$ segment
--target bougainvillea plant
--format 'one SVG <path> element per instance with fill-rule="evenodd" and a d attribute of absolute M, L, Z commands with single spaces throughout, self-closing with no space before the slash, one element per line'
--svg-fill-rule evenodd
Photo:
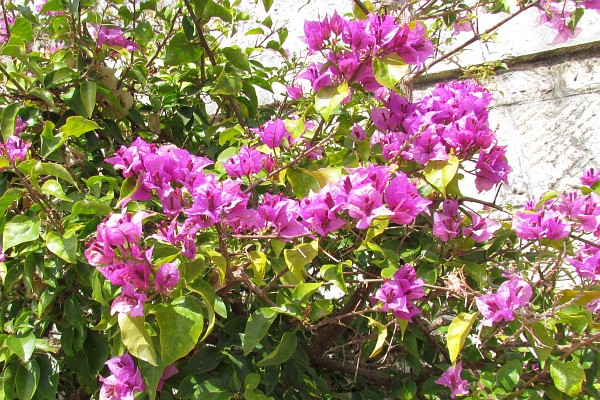
<path fill-rule="evenodd" d="M 540 21 L 556 30 L 555 44 L 577 36 L 583 12 L 600 9 L 599 1 L 480 1 L 469 6 L 461 1 L 405 1 L 380 7 L 356 0 L 353 14 L 326 12 L 304 23 L 307 63 L 283 48 L 288 32 L 269 17 L 258 21 L 239 6 L 271 8 L 272 0 L 260 4 L 212 0 L 95 2 L 58 0 L 10 2 L 0 0 L 0 213 L 1 349 L 0 398 L 12 399 L 417 399 L 527 399 L 600 398 L 600 328 L 600 173 L 591 166 L 583 172 L 578 190 L 548 193 L 521 206 L 491 203 L 462 195 L 470 181 L 480 194 L 511 183 L 506 148 L 487 121 L 494 94 L 479 80 L 441 82 L 420 98 L 412 96 L 412 84 L 435 64 L 460 55 L 459 49 L 494 32 L 477 30 L 477 16 L 487 13 L 500 14 L 501 24 L 530 9 L 539 9 Z M 285 96 L 270 104 L 259 103 L 258 91 L 272 92 L 285 85 Z M 279 57 L 275 67 L 260 58 L 267 51 Z M 253 47 L 240 46 L 242 36 L 257 38 Z M 453 44 L 455 50 L 435 51 Z"/>

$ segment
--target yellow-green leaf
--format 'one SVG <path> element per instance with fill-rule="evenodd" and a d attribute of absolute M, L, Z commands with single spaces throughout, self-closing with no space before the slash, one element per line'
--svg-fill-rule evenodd
<path fill-rule="evenodd" d="M 373 59 L 373 67 L 374 75 L 378 83 L 387 88 L 394 89 L 400 80 L 408 73 L 409 65 L 404 62 L 401 57 L 396 54 L 390 54 L 380 59 L 376 58 Z"/>
<path fill-rule="evenodd" d="M 330 117 L 333 112 L 349 94 L 348 84 L 345 82 L 338 86 L 328 86 L 320 89 L 315 96 L 315 108 L 327 122 L 330 118 Z"/>
<path fill-rule="evenodd" d="M 267 257 L 264 252 L 256 251 L 250 251 L 249 254 L 251 261 L 251 267 L 254 273 L 254 280 L 255 284 L 259 286 L 261 285 L 266 271 Z"/>
<path fill-rule="evenodd" d="M 448 160 L 440 161 L 429 161 L 426 165 L 423 171 L 423 174 L 426 180 L 439 191 L 445 198 L 448 186 L 455 176 L 458 170 L 459 165 L 459 161 L 457 157 L 450 154 Z"/>
<path fill-rule="evenodd" d="M 582 383 L 585 378 L 585 374 L 583 368 L 579 362 L 573 361 L 566 362 L 559 360 L 554 360 L 550 366 L 550 373 L 555 385 L 557 389 L 571 397 L 576 397 L 581 393 Z"/>
<path fill-rule="evenodd" d="M 472 314 L 462 313 L 455 317 L 451 323 L 448 329 L 447 344 L 451 361 L 455 366 L 457 358 L 474 323 L 476 319 L 479 315 L 479 311 Z"/>
<path fill-rule="evenodd" d="M 367 317 L 369 321 L 369 325 L 377 329 L 377 340 L 375 346 L 373 350 L 369 356 L 370 359 L 378 355 L 382 350 L 386 342 L 386 339 L 388 334 L 387 329 L 385 325 L 371 318 Z"/>
<path fill-rule="evenodd" d="M 152 340 L 145 327 L 144 317 L 132 317 L 124 313 L 118 313 L 118 321 L 121 332 L 121 339 L 130 354 L 155 366 L 158 365 L 157 355 L 152 344 Z"/>
<path fill-rule="evenodd" d="M 284 250 L 284 258 L 289 270 L 300 280 L 304 281 L 303 272 L 303 267 L 312 261 L 318 253 L 318 241 L 316 240 L 309 243 L 300 244 L 291 249 Z"/>

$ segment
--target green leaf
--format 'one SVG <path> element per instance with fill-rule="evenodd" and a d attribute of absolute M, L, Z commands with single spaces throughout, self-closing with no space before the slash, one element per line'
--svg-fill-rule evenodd
<path fill-rule="evenodd" d="M 241 139 L 244 134 L 244 130 L 238 123 L 234 126 L 226 129 L 220 133 L 219 138 L 219 144 L 222 146 L 229 142 L 233 142 L 238 141 L 235 139 Z"/>
<path fill-rule="evenodd" d="M 224 55 L 229 62 L 236 67 L 246 71 L 250 71 L 250 65 L 248 60 L 248 56 L 237 46 L 233 46 L 229 47 L 226 47 L 221 50 Z"/>
<path fill-rule="evenodd" d="M 52 196 L 63 201 L 72 202 L 72 201 L 64 192 L 60 184 L 57 180 L 51 179 L 43 183 L 41 189 L 42 193 Z"/>
<path fill-rule="evenodd" d="M 40 375 L 40 369 L 38 364 L 33 360 L 31 360 L 26 363 L 20 364 L 17 368 L 15 379 L 16 392 L 20 400 L 31 400 L 38 386 Z"/>
<path fill-rule="evenodd" d="M 198 342 L 203 328 L 203 316 L 201 303 L 197 300 L 190 296 L 177 298 L 170 304 L 160 304 L 156 306 L 155 311 L 156 320 L 159 326 L 160 336 L 161 357 L 163 365 L 168 365 L 188 354 L 194 348 Z"/>
<path fill-rule="evenodd" d="M 378 83 L 385 87 L 392 89 L 395 89 L 399 81 L 408 73 L 409 65 L 405 63 L 399 55 L 395 54 L 390 54 L 381 59 L 375 58 L 373 60 L 373 67 L 374 75 Z"/>
<path fill-rule="evenodd" d="M 455 176 L 458 170 L 459 162 L 458 158 L 453 155 L 449 155 L 449 159 L 444 161 L 429 161 L 426 165 L 423 171 L 423 174 L 426 180 L 438 190 L 445 198 L 446 194 L 446 189 Z"/>
<path fill-rule="evenodd" d="M 376 218 L 372 221 L 370 226 L 366 234 L 365 241 L 370 242 L 374 238 L 382 234 L 389 225 L 389 217 L 383 218 Z"/>
<path fill-rule="evenodd" d="M 243 345 L 244 356 L 247 356 L 261 341 L 268 331 L 270 326 L 278 315 L 278 310 L 274 308 L 260 308 L 252 314 L 249 318 L 244 332 Z"/>
<path fill-rule="evenodd" d="M 318 192 L 320 188 L 319 184 L 312 174 L 303 169 L 290 167 L 287 170 L 286 176 L 292 187 L 294 194 L 300 199 L 301 199 L 309 194 L 311 190 L 314 192 Z"/>
<path fill-rule="evenodd" d="M 223 70 L 217 79 L 214 87 L 212 91 L 213 94 L 231 95 L 235 95 L 239 94 L 243 87 L 243 85 L 241 77 L 232 71 Z"/>
<path fill-rule="evenodd" d="M 35 349 L 35 336 L 30 333 L 26 336 L 22 337 L 12 336 L 12 335 L 7 338 L 5 343 L 9 350 L 16 354 L 25 364 L 31 357 Z"/>
<path fill-rule="evenodd" d="M 33 31 L 32 24 L 23 17 L 20 17 L 15 20 L 14 24 L 10 28 L 10 33 L 15 36 L 25 41 L 32 42 L 33 40 Z"/>
<path fill-rule="evenodd" d="M 309 283 L 301 283 L 296 286 L 292 292 L 292 298 L 300 303 L 305 302 L 307 297 L 316 291 L 322 286 L 322 282 L 311 282 Z"/>
<path fill-rule="evenodd" d="M 10 166 L 10 163 L 6 157 L 0 156 L 0 171 L 4 168 Z"/>
<path fill-rule="evenodd" d="M 83 105 L 85 109 L 87 118 L 91 118 L 96 105 L 96 100 L 97 86 L 96 82 L 92 81 L 86 81 L 81 83 L 80 88 L 80 95 Z M 99 127 L 97 126 L 92 129 L 96 129 Z M 67 121 L 68 125 L 70 117 Z M 75 118 L 74 116 L 70 118 Z M 81 118 L 80 116 L 76 118 Z M 92 122 L 91 120 L 87 122 Z"/>
<path fill-rule="evenodd" d="M 63 134 L 65 139 L 69 137 L 78 137 L 87 132 L 100 128 L 97 123 L 91 120 L 86 119 L 80 116 L 73 116 L 68 118 L 65 124 L 60 128 L 60 132 Z"/>
<path fill-rule="evenodd" d="M 303 281 L 304 280 L 303 273 L 303 267 L 312 261 L 318 253 L 318 239 L 309 243 L 300 244 L 291 249 L 284 250 L 284 258 L 289 270 L 299 279 Z"/>
<path fill-rule="evenodd" d="M 214 264 L 217 266 L 217 270 L 219 275 L 220 283 L 224 285 L 227 266 L 227 259 L 220 253 L 216 251 L 212 250 L 207 250 L 206 252 L 209 256 Z"/>
<path fill-rule="evenodd" d="M 79 87 L 72 87 L 68 92 L 60 94 L 60 98 L 64 101 L 63 102 L 69 106 L 69 108 L 79 115 L 87 115 L 87 112 L 85 108 L 81 99 Z M 112 94 L 112 92 L 109 93 Z"/>
<path fill-rule="evenodd" d="M 3 109 L 0 125 L 1 130 L 2 134 L 3 142 L 6 142 L 9 137 L 13 135 L 15 127 L 17 114 L 19 109 L 21 105 L 17 103 L 14 103 L 7 106 Z"/>
<path fill-rule="evenodd" d="M 31 218 L 24 215 L 18 215 L 5 224 L 3 234 L 3 245 L 4 251 L 20 244 L 36 240 L 39 236 L 39 230 L 42 223 L 38 217 Z"/>
<path fill-rule="evenodd" d="M 0 215 L 4 215 L 5 212 L 11 205 L 15 200 L 22 198 L 24 193 L 25 193 L 25 189 L 15 188 L 9 188 L 0 198 Z"/>
<path fill-rule="evenodd" d="M 46 121 L 41 136 L 41 155 L 45 158 L 59 148 L 66 141 L 61 134 L 54 136 L 53 132 L 55 125 L 50 121 Z"/>
<path fill-rule="evenodd" d="M 451 361 L 455 367 L 457 358 L 474 323 L 479 315 L 479 311 L 472 314 L 462 313 L 455 317 L 451 323 L 448 329 L 447 344 Z"/>
<path fill-rule="evenodd" d="M 504 364 L 497 372 L 496 377 L 497 384 L 501 387 L 508 391 L 512 390 L 518 383 L 521 375 L 523 371 L 523 366 L 520 360 L 513 359 L 506 362 Z"/>
<path fill-rule="evenodd" d="M 214 327 L 216 321 L 215 312 L 216 294 L 213 287 L 209 283 L 205 281 L 201 278 L 199 278 L 190 283 L 186 281 L 186 287 L 190 290 L 202 296 L 206 308 L 208 313 L 208 325 L 205 332 L 204 336 L 199 341 L 204 341 L 212 331 Z"/>
<path fill-rule="evenodd" d="M 54 109 L 55 105 L 52 93 L 47 90 L 36 87 L 34 87 L 28 91 L 28 94 L 36 97 L 43 101 L 48 105 L 50 109 Z"/>
<path fill-rule="evenodd" d="M 53 232 L 48 232 L 46 239 L 46 245 L 47 249 L 62 259 L 69 263 L 76 264 L 77 260 L 76 256 L 78 240 L 76 234 L 71 231 L 67 231 L 61 237 Z"/>
<path fill-rule="evenodd" d="M 345 283 L 343 272 L 343 266 L 349 264 L 343 263 L 338 264 L 326 264 L 321 267 L 319 274 L 322 278 L 329 282 L 333 282 L 335 285 L 337 287 L 345 293 L 347 293 L 347 287 Z M 346 261 L 352 266 L 351 261 Z"/>
<path fill-rule="evenodd" d="M 233 17 L 230 11 L 218 3 L 212 0 L 208 0 L 204 8 L 204 16 L 208 18 L 217 17 L 224 21 L 229 23 L 233 22 Z"/>
<path fill-rule="evenodd" d="M 57 398 L 56 394 L 58 387 L 60 368 L 59 362 L 51 356 L 47 354 L 41 354 L 35 358 L 40 367 L 40 378 L 36 393 L 36 398 L 39 398 L 47 400 L 54 400 Z"/>
<path fill-rule="evenodd" d="M 121 332 L 121 339 L 130 354 L 155 366 L 158 366 L 157 355 L 152 344 L 152 340 L 145 327 L 144 317 L 132 317 L 123 313 L 118 313 L 118 321 Z"/>
<path fill-rule="evenodd" d="M 167 66 L 174 66 L 181 65 L 193 62 L 194 63 L 198 63 L 203 52 L 201 47 L 196 44 L 190 44 L 186 37 L 184 32 L 180 31 L 175 34 L 168 43 L 165 50 L 165 56 L 164 61 Z"/>
<path fill-rule="evenodd" d="M 530 344 L 531 344 L 540 362 L 542 369 L 545 365 L 545 363 L 551 355 L 552 351 L 556 344 L 552 336 L 549 335 L 546 327 L 540 322 L 532 322 L 529 329 L 525 331 Z"/>
<path fill-rule="evenodd" d="M 75 203 L 72 208 L 71 215 L 78 215 L 82 214 L 86 215 L 90 215 L 107 216 L 112 210 L 110 207 L 102 203 L 93 201 L 82 200 Z"/>
<path fill-rule="evenodd" d="M 345 82 L 339 86 L 330 86 L 322 88 L 318 91 L 315 97 L 315 108 L 317 112 L 319 112 L 326 122 L 328 122 L 331 115 L 334 111 L 349 94 L 348 84 Z"/>
<path fill-rule="evenodd" d="M 156 397 L 158 384 L 166 366 L 162 365 L 155 366 L 143 361 L 138 361 L 138 366 L 144 381 L 145 385 L 146 392 L 150 400 L 154 400 Z"/>
<path fill-rule="evenodd" d="M 249 254 L 251 261 L 251 267 L 254 272 L 254 281 L 257 286 L 261 286 L 264 276 L 266 272 L 267 258 L 266 254 L 264 252 L 256 251 L 250 251 Z"/>
<path fill-rule="evenodd" d="M 133 194 L 135 194 L 139 187 L 139 179 L 135 176 L 130 176 L 124 180 L 121 186 L 120 195 L 119 201 L 117 203 L 117 207 L 121 206 L 122 203 L 128 201 Z"/>
<path fill-rule="evenodd" d="M 38 162 L 32 170 L 32 177 L 35 177 L 43 175 L 48 175 L 56 177 L 77 186 L 71 175 L 66 168 L 61 165 L 53 163 L 48 163 Z"/>
<path fill-rule="evenodd" d="M 274 1 L 275 0 L 262 0 L 262 2 L 265 12 L 269 12 L 270 9 Z"/>
<path fill-rule="evenodd" d="M 354 15 L 357 19 L 363 20 L 367 19 L 367 15 L 364 12 L 361 7 L 359 7 L 357 3 L 353 3 L 352 11 Z M 365 0 L 362 2 L 368 11 L 373 12 L 374 8 L 372 4 L 369 0 Z"/>
<path fill-rule="evenodd" d="M 583 368 L 579 362 L 573 361 L 565 362 L 561 360 L 554 360 L 550 366 L 550 373 L 555 385 L 557 389 L 571 397 L 576 397 L 581 393 L 582 383 L 585 378 L 585 374 Z"/>
<path fill-rule="evenodd" d="M 297 344 L 297 338 L 295 332 L 285 332 L 280 342 L 276 348 L 264 358 L 256 364 L 259 367 L 264 367 L 282 364 L 290 359 L 296 350 Z"/>

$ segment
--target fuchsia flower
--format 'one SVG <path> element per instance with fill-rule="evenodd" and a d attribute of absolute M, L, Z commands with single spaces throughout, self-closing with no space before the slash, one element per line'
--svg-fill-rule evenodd
<path fill-rule="evenodd" d="M 512 225 L 518 237 L 525 240 L 540 239 L 547 238 L 553 240 L 557 240 L 565 237 L 569 235 L 571 230 L 570 225 L 565 223 L 561 215 L 557 212 L 549 210 L 537 212 L 519 212 L 514 216 Z"/>
<path fill-rule="evenodd" d="M 99 394 L 99 400 L 134 400 L 134 392 L 143 392 L 145 388 L 140 371 L 135 366 L 131 357 L 127 352 L 120 356 L 113 357 L 106 362 L 106 364 L 112 374 L 105 378 L 101 376 L 100 380 L 102 383 Z"/>
<path fill-rule="evenodd" d="M 263 168 L 263 162 L 265 155 L 259 151 L 243 146 L 236 155 L 233 156 L 223 163 L 223 165 L 228 175 L 234 178 L 240 178 L 243 176 L 248 176 L 259 173 Z"/>
<path fill-rule="evenodd" d="M 279 147 L 282 143 L 284 139 L 292 140 L 291 135 L 285 126 L 284 122 L 280 119 L 276 119 L 275 121 L 270 121 L 261 127 L 252 130 L 258 134 L 262 142 L 270 148 L 273 149 Z"/>
<path fill-rule="evenodd" d="M 584 279 L 588 279 L 595 282 L 600 280 L 600 250 L 594 246 L 586 244 L 579 252 L 575 254 L 574 258 L 566 258 L 567 261 L 574 266 L 580 276 Z"/>
<path fill-rule="evenodd" d="M 366 139 L 366 133 L 362 127 L 358 124 L 355 123 L 353 126 L 351 135 L 354 139 L 358 141 L 362 141 Z"/>
<path fill-rule="evenodd" d="M 288 94 L 292 99 L 297 100 L 303 97 L 303 91 L 301 86 L 298 86 L 295 85 L 291 86 L 286 86 L 286 90 Z"/>
<path fill-rule="evenodd" d="M 129 51 L 140 50 L 140 46 L 132 40 L 125 38 L 124 33 L 120 27 L 110 27 L 102 25 L 101 26 L 93 25 L 92 27 L 94 35 L 97 39 L 97 44 L 100 49 L 104 45 L 116 50 L 125 49 Z"/>
<path fill-rule="evenodd" d="M 413 302 L 424 297 L 423 280 L 416 277 L 416 273 L 413 267 L 409 264 L 405 264 L 398 269 L 394 274 L 392 280 L 386 280 L 380 288 L 376 292 L 374 298 L 383 302 L 382 311 L 391 311 L 395 317 L 404 320 L 411 321 L 412 317 L 420 313 L 420 310 L 415 306 Z"/>
<path fill-rule="evenodd" d="M 499 287 L 497 293 L 479 296 L 475 298 L 477 306 L 484 318 L 483 325 L 490 327 L 494 324 L 503 321 L 508 322 L 514 320 L 514 312 L 519 309 L 527 305 L 533 294 L 531 287 L 528 283 L 518 276 L 512 276 L 509 280 L 502 283 Z"/>
<path fill-rule="evenodd" d="M 133 317 L 144 316 L 143 305 L 147 299 L 147 295 L 144 293 L 138 293 L 133 285 L 126 283 L 122 287 L 121 293 L 118 297 L 114 299 L 111 305 L 111 315 L 118 313 L 123 313 Z"/>
<path fill-rule="evenodd" d="M 448 199 L 443 202 L 442 213 L 434 212 L 434 219 L 433 232 L 434 236 L 446 242 L 457 237 L 459 233 L 460 226 L 463 218 L 459 216 L 458 209 L 458 202 Z"/>
<path fill-rule="evenodd" d="M 179 282 L 180 276 L 178 268 L 176 264 L 172 263 L 165 263 L 159 267 L 155 277 L 155 288 L 157 292 L 162 293 L 169 293 L 172 288 Z"/>
<path fill-rule="evenodd" d="M 296 200 L 290 199 L 282 195 L 273 195 L 266 193 L 261 204 L 258 208 L 258 213 L 260 217 L 265 223 L 265 228 L 273 229 L 278 235 L 291 237 L 296 236 L 305 235 L 309 233 L 306 223 L 302 221 L 300 205 Z"/>
<path fill-rule="evenodd" d="M 437 384 L 445 386 L 451 389 L 451 398 L 454 399 L 458 395 L 460 396 L 469 394 L 469 392 L 466 388 L 468 381 L 461 379 L 462 367 L 462 360 L 457 363 L 455 367 L 451 366 L 444 372 L 440 378 L 435 381 Z"/>
<path fill-rule="evenodd" d="M 28 125 L 27 122 L 22 121 L 21 117 L 17 115 L 14 131 L 12 135 L 8 137 L 5 144 L 0 143 L 0 154 L 5 153 L 13 162 L 22 161 L 26 158 L 27 149 L 31 147 L 31 144 L 26 142 L 18 135 L 25 130 Z"/>
<path fill-rule="evenodd" d="M 416 186 L 409 181 L 407 175 L 402 172 L 398 172 L 396 177 L 391 180 L 385 191 L 384 198 L 385 202 L 393 214 L 391 215 L 390 220 L 398 224 L 409 224 L 413 222 L 417 216 L 422 212 L 428 213 L 428 207 L 432 202 L 425 199 L 419 195 Z"/>
<path fill-rule="evenodd" d="M 584 174 L 580 179 L 581 183 L 584 185 L 591 187 L 597 182 L 600 181 L 600 170 L 595 170 L 594 168 L 590 168 L 584 172 Z"/>
<path fill-rule="evenodd" d="M 499 222 L 486 218 L 482 217 L 478 214 L 470 211 L 469 214 L 471 218 L 471 227 L 463 226 L 462 231 L 463 236 L 472 238 L 476 242 L 483 243 L 489 240 L 493 235 L 501 226 Z"/>

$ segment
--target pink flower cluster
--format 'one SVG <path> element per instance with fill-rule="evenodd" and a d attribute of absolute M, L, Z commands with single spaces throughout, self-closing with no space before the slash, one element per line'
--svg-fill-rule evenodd
<path fill-rule="evenodd" d="M 145 386 L 143 382 L 141 374 L 138 368 L 136 368 L 131 357 L 127 352 L 120 356 L 113 357 L 106 362 L 106 364 L 112 374 L 105 378 L 101 376 L 99 379 L 102 383 L 99 394 L 99 400 L 134 400 L 134 392 L 141 392 L 145 390 Z"/>
<path fill-rule="evenodd" d="M 422 65 L 427 58 L 433 53 L 433 44 L 425 37 L 426 29 L 422 23 L 416 23 L 411 27 L 407 24 L 401 26 L 397 24 L 392 16 L 371 14 L 364 20 L 351 21 L 344 19 L 335 12 L 331 17 L 327 17 L 321 21 L 306 21 L 304 26 L 305 40 L 311 52 L 322 52 L 327 59 L 326 63 L 314 63 L 297 78 L 309 80 L 315 92 L 324 87 L 343 81 L 350 83 L 360 83 L 366 91 L 376 91 L 382 88 L 375 78 L 373 71 L 372 60 L 376 58 L 382 58 L 392 54 L 400 57 L 404 62 L 414 65 Z M 298 88 L 292 87 L 289 92 L 293 98 L 299 98 Z M 327 48 L 331 49 L 325 53 Z"/>
<path fill-rule="evenodd" d="M 115 50 L 125 49 L 129 51 L 139 50 L 140 46 L 132 40 L 125 38 L 124 33 L 120 27 L 110 27 L 102 25 L 93 25 L 92 28 L 94 37 L 97 39 L 97 45 L 100 49 L 104 45 Z"/>
<path fill-rule="evenodd" d="M 182 248 L 182 254 L 193 259 L 196 252 L 194 237 L 199 230 L 220 224 L 235 233 L 269 233 L 285 237 L 311 235 L 313 231 L 321 236 L 347 225 L 347 218 L 353 219 L 359 229 L 367 229 L 374 218 L 388 215 L 392 221 L 399 224 L 409 224 L 422 212 L 426 212 L 430 202 L 419 195 L 417 190 L 404 173 L 391 174 L 389 167 L 373 165 L 363 168 L 347 169 L 348 175 L 344 176 L 335 184 L 327 184 L 316 193 L 312 192 L 300 202 L 279 194 L 264 194 L 257 209 L 248 205 L 249 195 L 243 191 L 241 177 L 256 173 L 267 164 L 272 165 L 273 160 L 253 149 L 243 147 L 237 155 L 225 163 L 225 168 L 234 179 L 227 178 L 219 182 L 213 174 L 203 172 L 204 167 L 212 162 L 204 158 L 195 156 L 173 146 L 158 147 L 138 139 L 129 147 L 122 147 L 114 157 L 106 160 L 122 171 L 125 177 L 137 176 L 140 188 L 132 195 L 131 200 L 149 200 L 154 192 L 158 196 L 165 214 L 172 220 L 162 221 L 154 237 Z"/>
<path fill-rule="evenodd" d="M 416 277 L 415 269 L 410 264 L 405 264 L 398 269 L 394 274 L 392 280 L 386 280 L 383 284 L 377 291 L 374 298 L 383 302 L 382 311 L 391 311 L 395 317 L 404 320 L 411 321 L 412 317 L 420 313 L 420 311 L 413 302 L 424 297 L 423 280 Z"/>
<path fill-rule="evenodd" d="M 23 121 L 20 116 L 17 116 L 16 123 L 13 135 L 9 136 L 6 143 L 0 143 L 0 155 L 5 155 L 9 157 L 13 162 L 22 161 L 24 160 L 28 149 L 32 145 L 26 142 L 20 137 L 20 133 L 26 129 L 27 123 Z"/>
<path fill-rule="evenodd" d="M 513 219 L 513 227 L 518 237 L 527 240 L 536 240 L 547 239 L 556 240 L 564 238 L 572 234 L 579 236 L 584 235 L 590 238 L 588 242 L 578 248 L 574 256 L 567 259 L 575 268 L 582 278 L 594 281 L 600 280 L 600 244 L 598 240 L 600 236 L 600 196 L 594 192 L 583 195 L 573 192 L 566 192 L 555 198 L 548 200 L 541 204 L 537 208 L 530 204 L 525 211 L 518 212 Z M 583 183 L 593 185 L 598 179 L 593 169 L 589 169 L 581 179 Z"/>
<path fill-rule="evenodd" d="M 372 109 L 371 117 L 377 129 L 370 139 L 372 146 L 381 145 L 382 155 L 385 159 L 400 157 L 405 160 L 425 164 L 430 161 L 448 160 L 450 154 L 454 154 L 461 160 L 475 160 L 475 183 L 478 191 L 490 190 L 493 186 L 501 182 L 508 183 L 507 176 L 512 170 L 505 159 L 506 148 L 497 144 L 497 138 L 489 126 L 488 118 L 489 112 L 487 108 L 492 100 L 492 95 L 484 88 L 473 81 L 453 81 L 448 83 L 438 84 L 430 95 L 413 104 L 396 93 L 392 93 L 384 103 L 385 107 Z"/>
<path fill-rule="evenodd" d="M 151 263 L 153 248 L 146 248 L 142 241 L 143 222 L 150 214 L 140 211 L 133 215 L 129 213 L 112 214 L 104 221 L 98 225 L 96 237 L 91 239 L 87 244 L 88 248 L 85 252 L 85 256 L 90 264 L 97 267 L 104 277 L 114 285 L 121 286 L 121 292 L 111 305 L 111 314 L 124 313 L 133 316 L 144 316 L 143 306 L 148 297 L 146 293 L 150 288 L 151 276 L 154 281 L 154 290 L 158 293 L 168 293 L 179 281 L 179 272 L 177 266 L 172 263 L 165 263 L 157 268 Z"/>
<path fill-rule="evenodd" d="M 466 220 L 459 213 L 458 202 L 448 199 L 442 203 L 442 212 L 434 212 L 434 219 L 433 234 L 442 241 L 447 242 L 459 236 L 461 232 L 463 237 L 472 239 L 476 242 L 481 243 L 488 241 L 500 227 L 500 223 L 489 218 L 485 218 L 474 212 L 468 211 L 470 224 L 462 225 Z"/>
<path fill-rule="evenodd" d="M 521 278 L 517 276 L 513 276 L 509 280 L 502 283 L 499 287 L 496 293 L 475 297 L 476 304 L 484 319 L 482 325 L 490 327 L 494 324 L 503 321 L 513 321 L 515 311 L 527 305 L 531 298 L 533 293 L 530 285 Z"/>
<path fill-rule="evenodd" d="M 595 10 L 600 13 L 600 0 L 546 0 L 542 0 L 538 6 L 540 13 L 540 24 L 546 24 L 558 32 L 552 43 L 553 45 L 563 43 L 570 39 L 577 37 L 582 30 L 579 28 L 574 28 L 574 23 L 575 13 L 577 9 L 586 9 Z"/>
<path fill-rule="evenodd" d="M 458 395 L 466 395 L 470 393 L 466 388 L 468 381 L 461 378 L 462 368 L 462 361 L 459 361 L 455 367 L 451 366 L 443 373 L 441 377 L 436 380 L 435 383 L 441 385 L 445 386 L 451 389 L 451 398 L 454 399 Z"/>

